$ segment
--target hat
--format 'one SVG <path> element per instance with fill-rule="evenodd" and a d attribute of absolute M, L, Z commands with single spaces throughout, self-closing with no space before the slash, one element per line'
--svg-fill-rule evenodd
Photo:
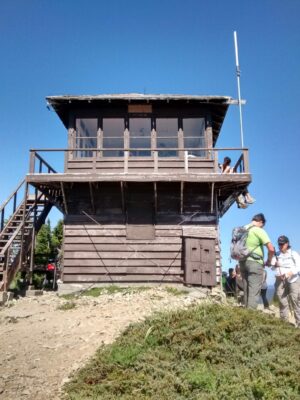
<path fill-rule="evenodd" d="M 282 244 L 289 243 L 289 240 L 287 236 L 283 235 L 282 235 L 280 236 L 279 236 L 278 240 L 278 244 Z"/>

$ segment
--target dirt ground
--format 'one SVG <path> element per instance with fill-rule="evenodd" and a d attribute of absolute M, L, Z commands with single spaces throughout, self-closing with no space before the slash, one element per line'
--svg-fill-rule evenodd
<path fill-rule="evenodd" d="M 176 296 L 160 286 L 136 293 L 123 293 L 119 292 L 112 295 L 105 294 L 96 298 L 90 297 L 81 297 L 75 301 L 77 307 L 66 310 L 58 309 L 68 302 L 53 292 L 46 292 L 42 296 L 21 298 L 8 303 L 0 309 L 0 355 L 0 400 L 21 400 L 26 399 L 43 400 L 47 399 L 55 400 L 60 398 L 60 389 L 73 371 L 84 365 L 85 361 L 93 355 L 98 347 L 103 343 L 107 344 L 113 341 L 129 324 L 140 320 L 156 311 L 173 309 L 194 304 L 207 299 L 207 295 L 199 290 L 193 290 L 184 295 Z M 220 295 L 216 293 L 215 298 Z"/>

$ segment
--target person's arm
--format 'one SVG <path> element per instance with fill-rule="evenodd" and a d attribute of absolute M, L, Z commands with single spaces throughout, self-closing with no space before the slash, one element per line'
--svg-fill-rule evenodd
<path fill-rule="evenodd" d="M 268 251 L 268 255 L 267 260 L 265 264 L 265 265 L 269 266 L 272 265 L 272 260 L 275 253 L 275 249 L 271 242 L 269 242 L 265 244 L 266 247 Z"/>

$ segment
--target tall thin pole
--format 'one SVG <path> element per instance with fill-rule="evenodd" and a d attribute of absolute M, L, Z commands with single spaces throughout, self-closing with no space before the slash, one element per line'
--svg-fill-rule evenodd
<path fill-rule="evenodd" d="M 240 70 L 238 52 L 237 33 L 238 32 L 234 31 L 234 41 L 235 51 L 236 71 L 237 77 L 238 97 L 239 110 L 240 120 L 240 128 L 241 144 L 242 149 L 244 146 L 244 137 L 243 128 L 242 109 L 241 99 L 240 80 Z"/>

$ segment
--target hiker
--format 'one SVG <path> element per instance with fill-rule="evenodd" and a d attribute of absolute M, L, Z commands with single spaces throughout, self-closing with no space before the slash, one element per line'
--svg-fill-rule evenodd
<path fill-rule="evenodd" d="M 218 165 L 220 166 L 219 167 L 222 174 L 225 173 L 233 173 L 234 171 L 232 167 L 230 166 L 231 162 L 231 159 L 228 157 L 224 157 L 223 163 Z"/>
<path fill-rule="evenodd" d="M 228 275 L 226 279 L 225 288 L 226 295 L 231 296 L 235 296 L 236 290 L 236 276 L 235 272 L 233 268 L 229 268 L 228 273 Z"/>
<path fill-rule="evenodd" d="M 279 301 L 280 315 L 280 319 L 288 321 L 289 311 L 289 301 L 293 311 L 297 328 L 300 328 L 300 279 L 299 275 L 300 271 L 300 256 L 296 251 L 292 250 L 287 236 L 281 235 L 278 239 L 279 252 L 276 253 L 272 260 L 272 268 L 275 272 L 276 281 L 275 284 L 275 290 Z"/>
<path fill-rule="evenodd" d="M 261 296 L 263 303 L 265 309 L 269 309 L 269 303 L 267 297 L 267 291 L 268 287 L 267 280 L 267 272 L 264 268 L 263 273 L 263 278 L 261 288 Z"/>
<path fill-rule="evenodd" d="M 258 301 L 260 294 L 263 279 L 264 261 L 264 246 L 268 249 L 268 256 L 265 265 L 271 265 L 272 258 L 275 252 L 274 247 L 271 242 L 268 235 L 263 228 L 266 222 L 264 214 L 260 213 L 253 217 L 251 223 L 245 226 L 248 231 L 248 235 L 246 241 L 246 247 L 251 253 L 244 261 L 240 261 L 240 269 L 243 281 L 244 295 L 244 303 L 245 307 L 255 309 L 257 308 Z"/>
<path fill-rule="evenodd" d="M 236 201 L 237 201 L 238 208 L 247 208 L 249 204 L 254 204 L 255 200 L 250 194 L 246 188 L 239 196 L 238 196 Z M 224 157 L 224 159 L 223 164 L 219 164 L 219 167 L 222 174 L 233 173 L 235 172 L 233 167 L 232 169 L 231 164 L 231 159 L 228 157 Z"/>

